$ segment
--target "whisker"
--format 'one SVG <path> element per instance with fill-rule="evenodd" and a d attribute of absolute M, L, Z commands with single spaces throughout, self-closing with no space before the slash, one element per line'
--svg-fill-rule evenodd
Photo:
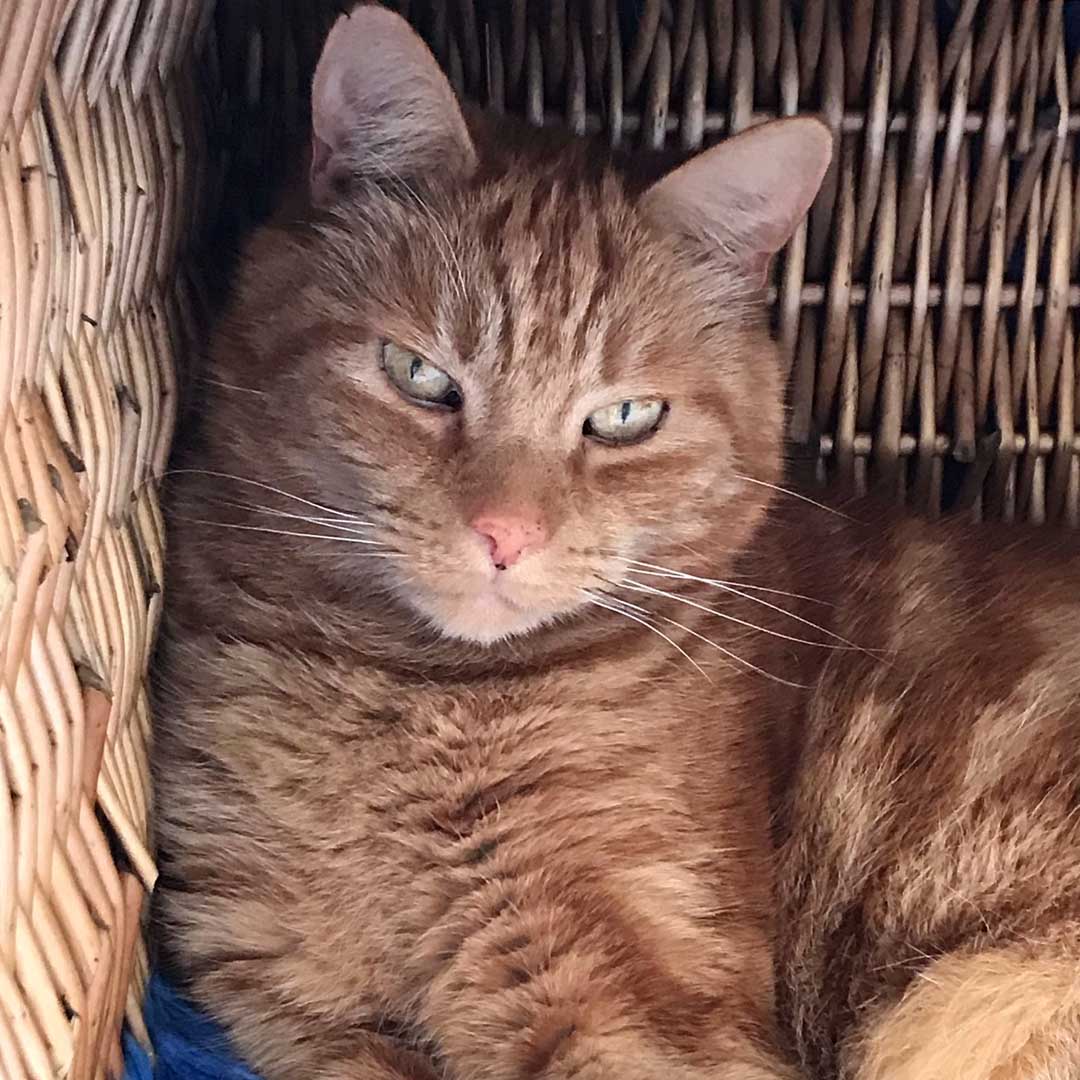
<path fill-rule="evenodd" d="M 723 590 L 776 611 L 795 621 L 807 626 L 838 642 L 845 648 L 863 653 L 867 655 L 875 655 L 884 651 L 880 649 L 873 649 L 862 646 L 799 615 L 757 597 L 749 596 L 733 586 L 727 584 L 720 586 Z"/>
<path fill-rule="evenodd" d="M 228 473 L 201 469 L 188 468 L 168 470 L 164 475 L 192 474 L 227 479 L 257 487 L 280 495 L 339 518 L 352 519 L 352 515 L 301 497 L 277 487 L 255 480 Z"/>
<path fill-rule="evenodd" d="M 605 602 L 599 599 L 596 594 L 584 588 L 582 591 L 590 604 L 624 616 L 644 626 L 672 646 L 707 680 L 711 682 L 711 678 L 704 670 L 685 650 L 646 619 L 614 605 Z"/>
<path fill-rule="evenodd" d="M 233 391 L 247 393 L 259 396 L 266 396 L 266 392 L 258 389 L 236 385 L 204 376 L 200 376 L 198 380 L 206 384 Z"/>
<path fill-rule="evenodd" d="M 249 525 L 202 519 L 179 517 L 175 519 L 190 523 L 246 531 L 252 531 L 289 537 L 323 540 L 344 544 L 353 544 L 379 546 L 379 541 L 357 538 L 350 536 L 327 535 L 275 529 L 263 526 Z M 404 554 L 397 552 L 387 552 L 383 554 L 400 556 Z"/>
<path fill-rule="evenodd" d="M 585 590 L 592 596 L 602 596 L 605 601 L 619 604 L 627 608 L 648 616 L 652 614 L 648 609 L 640 605 L 636 604 L 616 595 L 601 587 L 598 593 L 590 590 Z M 604 585 L 612 586 L 615 584 L 606 579 L 601 577 L 600 580 Z"/>
<path fill-rule="evenodd" d="M 295 514 L 280 510 L 255 504 L 250 504 L 225 500 L 215 500 L 215 504 L 255 512 L 260 512 L 271 516 L 289 519 L 336 529 L 358 535 L 363 535 L 360 528 L 355 528 L 351 526 L 359 526 L 369 528 L 375 527 L 373 523 L 351 519 L 345 521 L 327 517 L 316 517 Z"/>
<path fill-rule="evenodd" d="M 653 564 L 638 562 L 638 566 L 646 567 L 652 570 L 665 570 L 665 575 L 647 575 L 650 576 L 667 576 L 672 579 L 693 581 L 712 586 L 775 611 L 799 623 L 807 626 L 838 642 L 847 648 L 869 654 L 873 652 L 814 622 L 784 608 L 757 597 L 749 595 L 742 591 L 743 586 L 737 587 L 721 580 L 705 578 L 683 572 L 660 567 Z M 628 566 L 626 573 L 637 573 L 646 577 L 646 571 L 637 569 L 633 566 Z M 790 594 L 795 598 L 802 598 L 795 594 Z M 636 560 L 625 560 L 630 563 Z"/>
<path fill-rule="evenodd" d="M 799 492 L 774 484 L 739 474 L 734 474 L 735 478 L 745 482 L 762 486 L 807 503 L 819 509 L 848 521 L 853 521 L 854 519 L 838 510 L 815 500 Z"/>
<path fill-rule="evenodd" d="M 658 619 L 680 629 L 708 645 L 736 663 L 774 682 L 796 689 L 808 689 L 807 685 L 787 680 L 773 674 L 757 666 L 730 650 L 679 622 L 668 617 L 649 613 L 651 618 Z M 605 597 L 615 600 L 619 599 L 604 593 Z M 623 604 L 627 601 L 617 601 Z"/>
<path fill-rule="evenodd" d="M 625 579 L 618 585 L 635 591 L 666 598 L 715 616 L 735 624 L 791 642 L 815 647 L 831 649 L 846 649 L 850 646 L 821 643 L 771 630 L 708 606 L 670 592 Z"/>
<path fill-rule="evenodd" d="M 654 614 L 648 609 L 641 605 L 634 604 L 620 597 L 615 596 L 603 590 L 605 597 L 615 603 L 617 603 L 628 609 L 649 617 Z"/>
<path fill-rule="evenodd" d="M 703 635 L 670 618 L 663 616 L 655 616 L 663 621 L 680 628 L 699 640 L 717 650 L 725 656 L 752 671 L 771 681 L 793 688 L 802 689 L 808 689 L 807 685 L 787 680 L 773 674 L 757 666 L 730 650 L 720 645 Z"/>
<path fill-rule="evenodd" d="M 703 676 L 711 682 L 711 678 L 691 656 L 667 635 L 654 626 L 650 619 L 657 619 L 680 629 L 706 644 L 734 662 L 763 677 L 779 684 L 798 689 L 807 689 L 806 685 L 784 679 L 757 666 L 732 651 L 673 619 L 648 612 L 645 617 L 641 617 L 614 605 L 616 604 L 627 605 L 640 612 L 646 610 L 636 605 L 631 605 L 626 601 L 605 592 L 603 601 L 592 590 L 582 589 L 583 593 L 591 604 L 621 614 L 646 627 L 677 649 Z"/>
<path fill-rule="evenodd" d="M 384 155 L 375 154 L 368 157 L 372 164 L 381 170 L 384 175 L 399 184 L 415 206 L 425 217 L 431 228 L 431 235 L 441 249 L 453 278 L 459 298 L 464 302 L 467 297 L 467 288 L 460 258 L 443 224 L 419 194 L 389 162 Z"/>
<path fill-rule="evenodd" d="M 767 593 L 804 601 L 826 607 L 835 607 L 834 603 L 811 596 L 774 588 L 750 584 L 735 580 L 723 579 L 698 578 L 687 573 L 632 559 L 624 559 L 628 564 L 648 568 L 648 570 L 634 570 L 634 572 L 653 576 L 671 578 L 681 578 L 715 586 L 719 588 L 736 588 L 753 592 Z M 786 609 L 778 609 L 786 613 Z"/>

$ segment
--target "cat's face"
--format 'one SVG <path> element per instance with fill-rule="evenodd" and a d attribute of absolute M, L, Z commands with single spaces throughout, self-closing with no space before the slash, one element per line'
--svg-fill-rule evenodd
<path fill-rule="evenodd" d="M 690 552 L 718 558 L 744 544 L 763 502 L 757 481 L 775 482 L 781 423 L 779 375 L 756 295 L 762 251 L 748 249 L 744 265 L 732 257 L 734 229 L 699 246 L 685 237 L 698 229 L 698 203 L 680 207 L 685 168 L 635 198 L 618 178 L 575 150 L 555 158 L 508 156 L 482 167 L 452 98 L 423 53 L 423 75 L 407 83 L 406 97 L 427 78 L 438 104 L 426 103 L 428 129 L 415 129 L 416 102 L 403 111 L 397 138 L 375 131 L 368 111 L 359 147 L 347 117 L 373 106 L 354 85 L 356 53 L 337 60 L 332 36 L 316 79 L 314 188 L 332 212 L 317 234 L 277 255 L 295 281 L 274 321 L 291 327 L 287 355 L 266 385 L 282 416 L 278 453 L 318 500 L 356 513 L 374 552 L 394 552 L 392 559 L 338 557 L 342 574 L 363 573 L 447 635 L 483 643 L 522 634 L 594 602 L 623 578 L 627 559 L 685 567 Z M 365 8 L 333 33 L 354 32 L 358 17 L 373 18 L 409 56 L 421 45 L 387 13 Z M 357 182 L 350 196 L 334 195 L 335 137 Z M 395 91 L 381 70 L 377 117 L 390 118 Z M 374 159 L 375 184 L 356 163 Z M 708 249 L 717 242 L 727 253 L 724 266 Z M 347 115 L 334 113 L 333 86 Z"/>
<path fill-rule="evenodd" d="M 379 232 L 376 260 L 365 251 L 351 271 L 336 277 L 345 300 L 323 300 L 343 321 L 340 338 L 311 358 L 319 380 L 333 391 L 320 399 L 318 423 L 339 466 L 332 475 L 352 478 L 355 490 L 321 490 L 320 495 L 362 504 L 374 537 L 405 556 L 378 568 L 396 581 L 399 595 L 446 633 L 481 641 L 519 633 L 582 606 L 593 593 L 622 578 L 621 556 L 666 563 L 682 545 L 699 545 L 730 513 L 736 539 L 749 504 L 739 502 L 740 474 L 771 469 L 779 420 L 777 375 L 752 309 L 734 300 L 729 311 L 706 303 L 705 284 L 683 269 L 676 253 L 646 230 L 613 177 L 588 185 L 532 173 L 449 192 L 422 214 L 407 205 L 387 204 L 371 226 L 369 210 L 347 215 L 334 242 L 348 244 L 360 221 Z M 764 349 L 757 363 L 737 351 L 753 343 Z M 752 416 L 734 416 L 738 401 L 748 403 Z"/>

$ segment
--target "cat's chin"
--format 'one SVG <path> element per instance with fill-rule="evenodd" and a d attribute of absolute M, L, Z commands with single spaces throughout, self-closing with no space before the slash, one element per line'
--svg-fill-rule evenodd
<path fill-rule="evenodd" d="M 482 591 L 469 596 L 413 598 L 414 604 L 421 612 L 445 637 L 486 645 L 527 634 L 552 621 L 560 612 L 530 606 L 523 606 L 510 601 L 494 592 Z"/>

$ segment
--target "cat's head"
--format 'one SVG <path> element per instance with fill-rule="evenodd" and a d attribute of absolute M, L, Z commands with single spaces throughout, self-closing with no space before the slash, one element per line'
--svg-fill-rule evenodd
<path fill-rule="evenodd" d="M 763 509 L 765 485 L 778 479 L 782 421 L 782 380 L 761 301 L 766 266 L 804 217 L 831 157 L 831 136 L 821 123 L 803 118 L 758 127 L 700 155 L 649 185 L 636 188 L 593 148 L 572 141 L 558 151 L 501 146 L 499 122 L 469 126 L 433 57 L 404 21 L 381 8 L 363 7 L 336 23 L 314 79 L 311 197 L 323 212 L 315 228 L 265 239 L 256 246 L 235 324 L 257 366 L 270 435 L 266 454 L 277 474 L 299 478 L 306 495 L 363 520 L 352 538 L 376 543 L 334 548 L 333 570 L 346 588 L 365 583 L 384 588 L 446 635 L 483 643 L 514 636 L 581 610 L 621 578 L 628 558 L 658 565 L 715 564 L 746 542 Z"/>

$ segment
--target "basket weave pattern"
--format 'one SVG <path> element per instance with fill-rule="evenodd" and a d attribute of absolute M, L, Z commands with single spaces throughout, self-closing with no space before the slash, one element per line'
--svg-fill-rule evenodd
<path fill-rule="evenodd" d="M 179 255 L 192 230 L 202 184 L 197 172 L 198 99 L 182 66 L 211 8 L 202 2 L 105 3 L 64 0 L 0 0 L 0 635 L 3 676 L 0 685 L 0 1076 L 93 1078 L 120 1069 L 118 1031 L 126 1009 L 137 1027 L 146 966 L 139 921 L 155 871 L 149 854 L 146 668 L 161 599 L 163 531 L 153 483 L 166 463 L 174 412 L 174 354 L 190 335 Z"/>
<path fill-rule="evenodd" d="M 98 1077 L 119 1064 L 116 1036 L 125 1010 L 136 1029 L 146 962 L 138 922 L 154 874 L 148 832 L 146 668 L 161 600 L 163 545 L 155 482 L 164 469 L 175 415 L 176 371 L 205 321 L 186 267 L 223 199 L 229 209 L 218 242 L 264 211 L 287 150 L 304 131 L 306 85 L 337 0 L 0 0 L 0 888 L 0 1075 Z M 497 108 L 632 146 L 697 148 L 767 117 L 811 110 L 827 119 L 839 150 L 816 206 L 779 264 L 772 287 L 780 341 L 793 370 L 790 431 L 827 476 L 861 485 L 879 479 L 931 513 L 959 499 L 983 516 L 1080 523 L 1079 176 L 1073 150 L 1080 123 L 1080 61 L 1069 58 L 1063 0 L 419 0 L 398 4 L 428 39 L 459 91 Z"/>

